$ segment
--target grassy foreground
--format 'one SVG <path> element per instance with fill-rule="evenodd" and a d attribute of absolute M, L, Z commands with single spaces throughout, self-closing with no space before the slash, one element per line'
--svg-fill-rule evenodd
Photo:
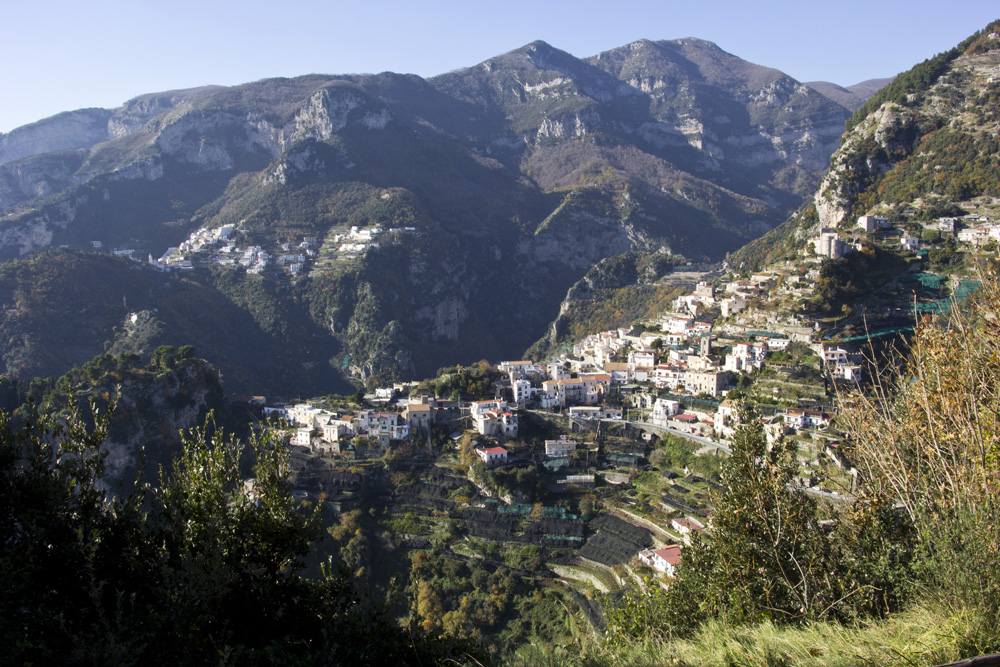
<path fill-rule="evenodd" d="M 916 606 L 882 621 L 847 626 L 834 623 L 814 623 L 804 627 L 780 627 L 767 622 L 751 627 L 732 627 L 718 621 L 711 621 L 703 625 L 694 636 L 687 640 L 644 639 L 619 647 L 605 646 L 598 639 L 562 647 L 532 645 L 523 648 L 506 664 L 519 667 L 539 665 L 578 665 L 582 667 L 624 667 L 652 665 L 673 665 L 691 667 L 874 667 L 939 665 L 986 652 L 987 648 L 979 649 L 981 628 L 978 617 L 967 609 L 950 609 L 941 606 Z"/>

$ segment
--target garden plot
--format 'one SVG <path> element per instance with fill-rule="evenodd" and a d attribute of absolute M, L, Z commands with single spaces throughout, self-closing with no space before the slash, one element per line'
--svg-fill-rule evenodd
<path fill-rule="evenodd" d="M 675 509 L 685 513 L 692 514 L 699 516 L 707 516 L 707 512 L 700 508 L 694 506 L 687 501 L 675 495 L 668 493 L 664 493 L 659 501 L 671 509 Z"/>
<path fill-rule="evenodd" d="M 583 545 L 587 523 L 579 519 L 542 518 L 528 521 L 516 514 L 502 514 L 492 510 L 470 508 L 448 514 L 452 518 L 463 521 L 468 532 L 472 536 L 484 538 L 495 541 L 528 543 L 549 548 L 577 548 Z"/>
<path fill-rule="evenodd" d="M 580 557 L 608 566 L 625 563 L 641 550 L 652 544 L 652 536 L 650 531 L 605 514 L 598 517 L 590 522 L 590 529 L 596 531 L 579 551 Z"/>

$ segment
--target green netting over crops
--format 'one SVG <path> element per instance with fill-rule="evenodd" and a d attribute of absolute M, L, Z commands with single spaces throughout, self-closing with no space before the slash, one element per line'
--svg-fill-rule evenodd
<path fill-rule="evenodd" d="M 616 453 L 610 453 L 605 455 L 606 460 L 610 462 L 626 465 L 634 465 L 639 461 L 641 457 L 637 455 Z"/>
<path fill-rule="evenodd" d="M 918 282 L 924 289 L 940 290 L 942 287 L 946 278 L 944 276 L 928 273 L 919 272 L 905 275 L 901 278 L 901 282 Z"/>
<path fill-rule="evenodd" d="M 533 510 L 533 505 L 529 504 L 515 504 L 508 505 L 499 505 L 496 512 L 501 515 L 508 515 L 529 516 Z M 542 508 L 542 518 L 549 519 L 577 519 L 578 517 L 561 507 L 550 507 L 546 506 Z"/>

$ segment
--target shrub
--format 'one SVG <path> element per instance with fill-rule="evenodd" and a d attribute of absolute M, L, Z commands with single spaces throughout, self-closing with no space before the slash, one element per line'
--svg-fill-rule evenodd
<path fill-rule="evenodd" d="M 844 415 L 843 423 L 854 441 L 853 455 L 867 485 L 876 492 L 897 500 L 915 526 L 920 550 L 921 582 L 934 595 L 979 609 L 985 627 L 992 627 L 985 649 L 999 646 L 995 628 L 1000 620 L 1000 496 L 997 492 L 1000 469 L 1000 430 L 996 427 L 1000 406 L 1000 290 L 995 273 L 984 276 L 983 285 L 968 312 L 954 307 L 949 315 L 938 321 L 924 320 L 914 337 L 908 362 L 903 367 L 892 367 L 877 378 L 873 393 L 853 395 L 855 407 Z"/>

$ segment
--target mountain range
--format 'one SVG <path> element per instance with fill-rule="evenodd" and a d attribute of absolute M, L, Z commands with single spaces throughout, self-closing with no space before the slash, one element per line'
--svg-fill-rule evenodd
<path fill-rule="evenodd" d="M 545 333 L 568 291 L 600 261 L 639 252 L 641 265 L 716 260 L 774 228 L 814 192 L 852 112 L 878 85 L 803 84 L 776 70 L 748 63 L 701 39 L 635 42 L 582 60 L 540 41 L 467 68 L 429 79 L 392 73 L 269 79 L 234 87 L 207 87 L 139 96 L 119 108 L 73 110 L 0 135 L 0 259 L 10 262 L 0 276 L 4 309 L 0 354 L 6 374 L 57 375 L 107 349 L 148 354 L 158 345 L 197 343 L 199 354 L 218 363 L 230 390 L 312 394 L 347 390 L 346 375 L 371 384 L 431 374 L 435 368 L 459 361 L 516 357 Z M 161 275 L 145 263 L 171 249 L 187 270 Z M 52 304 L 77 307 L 88 313 L 85 327 L 52 318 L 71 318 Z M 228 241 L 227 255 L 196 240 L 212 236 Z"/>

